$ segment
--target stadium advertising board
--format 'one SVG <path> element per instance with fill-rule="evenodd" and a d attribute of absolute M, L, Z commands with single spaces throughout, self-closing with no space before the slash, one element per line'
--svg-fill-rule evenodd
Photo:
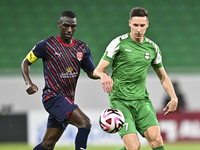
<path fill-rule="evenodd" d="M 157 113 L 157 115 L 160 125 L 161 129 L 161 133 L 164 140 L 168 142 L 187 141 L 199 141 L 200 139 L 200 113 L 198 112 L 188 112 L 182 113 L 176 112 L 174 113 L 167 115 L 169 116 L 164 116 L 163 113 Z"/>
<path fill-rule="evenodd" d="M 88 142 L 88 144 L 93 145 L 123 145 L 123 143 L 118 133 L 112 133 L 114 134 L 104 132 L 101 128 L 99 124 L 99 120 L 100 112 L 103 110 L 86 110 L 88 111 L 84 111 L 89 117 L 91 119 L 92 127 L 89 137 Z M 46 123 L 48 116 L 48 114 L 44 111 L 37 111 L 33 110 L 28 112 L 28 141 L 29 145 L 36 145 L 36 144 L 41 142 L 46 130 Z M 75 135 L 76 137 L 77 128 L 71 125 L 69 125 L 58 142 L 57 145 L 74 145 Z M 141 139 L 142 144 L 144 140 L 146 139 Z M 142 138 L 141 136 L 138 138 Z"/>
<path fill-rule="evenodd" d="M 161 129 L 161 133 L 163 137 L 164 141 L 168 142 L 189 141 L 199 141 L 200 139 L 200 114 L 199 112 L 191 113 L 175 113 L 177 112 L 167 115 L 165 117 L 163 113 L 157 113 L 157 115 L 160 125 Z M 117 133 L 112 134 L 104 132 L 100 127 L 99 124 L 99 118 L 100 112 L 103 110 L 86 110 L 88 111 L 84 111 L 89 117 L 90 118 L 92 123 L 92 127 L 90 135 L 89 134 L 88 144 L 93 145 L 116 145 L 116 143 L 119 145 L 123 145 L 122 141 Z M 37 111 L 33 110 L 28 113 L 28 143 L 31 145 L 35 145 L 40 142 L 41 142 L 46 129 L 46 123 L 48 115 L 45 111 Z M 76 127 L 69 125 L 57 144 L 62 145 L 74 145 L 74 141 L 76 134 L 77 130 Z M 139 137 L 142 145 L 147 144 L 147 143 L 146 139 L 145 139 L 140 136 Z"/>

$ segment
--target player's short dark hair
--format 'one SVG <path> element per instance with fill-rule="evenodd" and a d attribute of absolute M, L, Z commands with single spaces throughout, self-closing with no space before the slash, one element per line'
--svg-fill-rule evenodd
<path fill-rule="evenodd" d="M 137 16 L 141 17 L 145 17 L 145 15 L 148 19 L 148 11 L 145 9 L 140 7 L 137 7 L 133 8 L 130 12 L 130 19 L 133 17 L 137 17 L 135 16 L 139 17 Z"/>
<path fill-rule="evenodd" d="M 61 15 L 61 17 L 67 17 L 72 18 L 76 18 L 75 12 L 74 14 L 72 11 L 64 11 Z"/>

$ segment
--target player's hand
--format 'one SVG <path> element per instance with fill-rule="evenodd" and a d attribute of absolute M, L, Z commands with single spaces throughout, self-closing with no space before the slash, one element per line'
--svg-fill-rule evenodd
<path fill-rule="evenodd" d="M 166 106 L 163 110 L 164 111 L 166 111 L 164 115 L 165 116 L 173 112 L 177 109 L 178 101 L 177 99 L 172 99 Z"/>
<path fill-rule="evenodd" d="M 27 87 L 26 91 L 29 95 L 33 94 L 38 91 L 38 87 L 34 84 L 28 84 Z"/>
<path fill-rule="evenodd" d="M 112 92 L 113 91 L 112 86 L 113 88 L 113 81 L 111 77 L 109 77 L 105 72 L 101 77 L 101 82 L 104 92 L 107 92 L 108 94 Z"/>

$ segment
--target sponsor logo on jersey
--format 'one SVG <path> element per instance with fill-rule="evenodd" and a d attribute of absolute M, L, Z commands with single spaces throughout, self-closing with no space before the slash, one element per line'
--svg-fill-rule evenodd
<path fill-rule="evenodd" d="M 78 73 L 76 72 L 68 72 L 64 73 L 61 73 L 60 76 L 62 78 L 73 78 L 77 77 Z"/>
<path fill-rule="evenodd" d="M 56 55 L 60 57 L 62 55 L 57 52 L 55 52 Z"/>
<path fill-rule="evenodd" d="M 66 68 L 67 72 L 64 72 L 60 74 L 60 77 L 63 78 L 73 78 L 77 77 L 78 73 L 77 72 L 73 72 L 72 73 L 73 69 L 71 66 Z"/>
<path fill-rule="evenodd" d="M 82 52 L 77 52 L 77 58 L 80 62 L 82 60 L 83 54 Z"/>
<path fill-rule="evenodd" d="M 128 49 L 127 49 L 124 50 L 130 52 L 132 51 Z"/>
<path fill-rule="evenodd" d="M 150 58 L 150 53 L 149 52 L 145 52 L 145 55 L 144 56 L 146 60 L 149 60 Z"/>
<path fill-rule="evenodd" d="M 72 67 L 68 67 L 67 69 L 66 67 L 67 72 L 72 72 L 73 70 L 73 68 Z"/>

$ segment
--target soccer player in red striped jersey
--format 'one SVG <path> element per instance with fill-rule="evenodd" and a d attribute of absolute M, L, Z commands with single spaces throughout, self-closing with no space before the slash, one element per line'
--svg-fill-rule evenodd
<path fill-rule="evenodd" d="M 28 94 L 33 94 L 38 91 L 38 88 L 32 81 L 29 74 L 30 72 L 30 65 L 37 61 L 41 57 L 43 61 L 43 69 L 44 73 L 45 85 L 43 92 L 42 99 L 44 107 L 49 114 L 47 125 L 47 129 L 44 137 L 41 143 L 36 146 L 33 150 L 53 150 L 57 141 L 58 141 L 68 124 L 72 124 L 78 128 L 78 130 L 75 141 L 75 150 L 85 150 L 87 147 L 87 141 L 91 126 L 90 120 L 80 109 L 74 102 L 75 90 L 78 78 L 80 73 L 80 69 L 84 70 L 90 78 L 95 79 L 97 78 L 93 76 L 93 71 L 95 68 L 91 55 L 89 47 L 83 42 L 77 39 L 73 39 L 73 35 L 76 29 L 77 21 L 76 15 L 70 11 L 66 11 L 62 13 L 62 14 L 57 24 L 60 30 L 60 34 L 57 36 L 53 36 L 38 42 L 28 54 L 23 61 L 21 65 L 22 74 L 24 78 L 27 88 L 26 90 Z"/>

